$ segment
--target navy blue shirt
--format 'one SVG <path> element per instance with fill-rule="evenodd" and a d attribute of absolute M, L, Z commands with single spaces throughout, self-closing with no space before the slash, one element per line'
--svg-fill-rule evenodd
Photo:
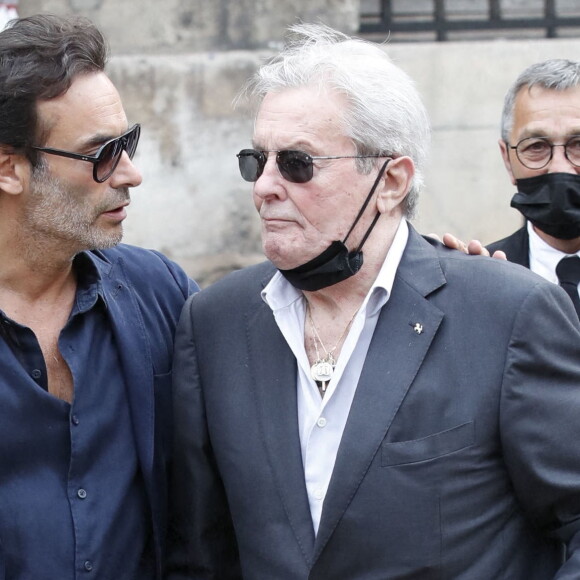
<path fill-rule="evenodd" d="M 0 356 L 13 359 L 11 377 L 2 377 L 0 439 L 0 577 L 9 580 L 73 580 L 94 578 L 100 580 L 149 580 L 154 578 L 154 561 L 151 549 L 151 523 L 138 463 L 125 383 L 117 350 L 97 269 L 84 253 L 74 259 L 78 282 L 76 298 L 70 317 L 59 338 L 59 348 L 72 373 L 74 384 L 74 402 L 70 404 L 48 394 L 46 368 L 39 344 L 31 330 L 1 315 Z M 56 551 L 54 542 L 45 542 L 49 538 L 59 537 Z"/>

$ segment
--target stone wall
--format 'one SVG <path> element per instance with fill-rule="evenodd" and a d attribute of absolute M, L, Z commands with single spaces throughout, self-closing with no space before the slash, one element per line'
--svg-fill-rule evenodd
<path fill-rule="evenodd" d="M 144 126 L 136 160 L 144 175 L 143 185 L 134 191 L 126 227 L 126 241 L 165 252 L 205 284 L 231 269 L 260 259 L 259 226 L 251 200 L 251 186 L 239 178 L 235 153 L 250 144 L 252 122 L 246 111 L 234 111 L 231 102 L 244 81 L 282 42 L 284 27 L 300 18 L 305 21 L 320 20 L 351 33 L 357 29 L 358 2 L 346 0 L 241 0 L 235 1 L 201 0 L 20 0 L 19 12 L 22 17 L 39 11 L 87 15 L 103 28 L 111 43 L 113 56 L 109 72 L 121 92 L 130 122 L 139 122 Z M 508 207 L 513 190 L 501 161 L 497 144 L 503 95 L 518 73 L 531 63 L 550 57 L 579 58 L 580 40 L 497 40 L 482 42 L 414 43 L 386 44 L 385 51 L 415 79 L 432 118 L 433 134 L 432 159 L 427 175 L 427 184 L 415 223 L 422 233 L 451 231 L 468 240 L 475 236 L 486 243 L 512 232 L 520 223 L 519 214 Z"/>
<path fill-rule="evenodd" d="M 78 13 L 89 17 L 105 31 L 116 54 L 127 53 L 139 54 L 180 53 L 220 50 L 248 50 L 279 46 L 287 24 L 299 20 L 310 22 L 321 20 L 333 27 L 353 33 L 357 30 L 359 2 L 355 0 L 85 0 L 19 0 L 19 14 L 24 15 L 37 12 Z"/>

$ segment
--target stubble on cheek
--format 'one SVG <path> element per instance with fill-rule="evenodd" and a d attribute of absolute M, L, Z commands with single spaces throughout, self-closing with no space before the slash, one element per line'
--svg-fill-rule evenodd
<path fill-rule="evenodd" d="M 122 223 L 106 225 L 101 217 L 102 213 L 126 202 L 129 198 L 128 189 L 113 191 L 102 201 L 96 205 L 92 205 L 90 194 L 82 189 L 73 187 L 50 176 L 40 174 L 31 184 L 31 190 L 25 213 L 26 226 L 30 232 L 34 232 L 46 239 L 70 244 L 76 251 L 113 247 L 121 241 L 123 236 Z"/>

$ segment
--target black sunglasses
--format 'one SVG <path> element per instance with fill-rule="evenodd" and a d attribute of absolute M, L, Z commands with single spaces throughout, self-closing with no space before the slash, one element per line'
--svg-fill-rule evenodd
<path fill-rule="evenodd" d="M 239 162 L 239 167 L 242 178 L 249 182 L 256 182 L 262 174 L 266 164 L 269 153 L 276 153 L 276 164 L 281 175 L 287 180 L 294 183 L 305 183 L 309 181 L 313 178 L 313 161 L 319 159 L 346 159 L 373 158 L 388 157 L 380 154 L 370 155 L 336 156 L 312 156 L 305 152 L 298 150 L 261 151 L 253 149 L 243 149 L 237 155 Z"/>
<path fill-rule="evenodd" d="M 101 183 L 107 180 L 114 172 L 121 158 L 123 151 L 126 151 L 131 160 L 134 156 L 138 143 L 140 135 L 140 125 L 136 124 L 125 133 L 120 136 L 110 140 L 103 144 L 94 155 L 85 155 L 57 149 L 43 147 L 31 146 L 31 149 L 54 155 L 85 161 L 93 164 L 93 178 L 96 182 Z"/>

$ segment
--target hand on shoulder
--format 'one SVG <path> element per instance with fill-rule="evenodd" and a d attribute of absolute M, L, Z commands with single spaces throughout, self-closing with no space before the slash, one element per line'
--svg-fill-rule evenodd
<path fill-rule="evenodd" d="M 491 256 L 489 252 L 479 240 L 472 240 L 467 244 L 452 234 L 446 232 L 441 240 L 437 234 L 428 234 L 429 236 L 442 242 L 446 247 L 458 250 L 470 255 Z M 506 260 L 507 258 L 505 252 L 498 250 L 491 255 L 494 258 Z"/>

